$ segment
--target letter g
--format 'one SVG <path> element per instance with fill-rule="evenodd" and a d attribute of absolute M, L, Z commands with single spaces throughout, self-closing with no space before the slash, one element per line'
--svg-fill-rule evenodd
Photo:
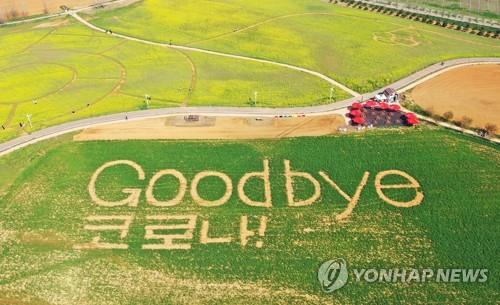
<path fill-rule="evenodd" d="M 121 190 L 125 194 L 131 194 L 126 198 L 119 201 L 107 201 L 100 198 L 98 196 L 96 193 L 96 183 L 97 179 L 102 172 L 106 169 L 118 165 L 127 165 L 133 168 L 138 172 L 138 176 L 139 180 L 145 180 L 145 174 L 141 166 L 136 163 L 132 161 L 126 160 L 118 160 L 106 163 L 97 169 L 92 176 L 89 183 L 88 188 L 89 193 L 93 202 L 98 205 L 108 207 L 122 206 L 127 204 L 132 207 L 136 207 L 138 204 L 141 192 L 141 189 L 126 188 Z"/>

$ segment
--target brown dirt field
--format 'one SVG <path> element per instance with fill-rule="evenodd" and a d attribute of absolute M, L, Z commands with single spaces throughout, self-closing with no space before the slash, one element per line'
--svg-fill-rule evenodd
<path fill-rule="evenodd" d="M 454 114 L 454 120 L 458 120 L 464 116 L 467 116 L 473 119 L 472 126 L 483 127 L 487 123 L 492 123 L 500 126 L 500 65 L 491 64 L 484 64 L 482 65 L 476 65 L 460 67 L 446 72 L 435 77 L 415 87 L 410 94 L 410 97 L 419 105 L 426 109 L 433 107 L 434 112 L 440 115 L 447 111 L 452 111 Z"/>
<path fill-rule="evenodd" d="M 206 118 L 202 117 L 199 123 L 191 124 L 182 124 L 182 117 L 160 118 L 132 121 L 88 128 L 73 137 L 77 141 L 102 140 L 117 140 L 140 139 L 150 140 L 157 139 L 253 139 L 310 136 L 318 136 L 336 133 L 339 127 L 347 125 L 344 117 L 340 115 L 330 115 L 328 116 L 320 116 L 300 118 L 262 118 L 258 121 L 254 118 L 230 117 Z"/>
<path fill-rule="evenodd" d="M 21 15 L 28 16 L 42 14 L 46 12 L 51 13 L 61 12 L 60 6 L 65 5 L 71 8 L 77 7 L 81 7 L 103 2 L 106 2 L 103 0 L 41 0 L 37 1 L 33 0 L 0 0 L 0 16 L 7 15 L 5 14 L 14 10 Z"/>

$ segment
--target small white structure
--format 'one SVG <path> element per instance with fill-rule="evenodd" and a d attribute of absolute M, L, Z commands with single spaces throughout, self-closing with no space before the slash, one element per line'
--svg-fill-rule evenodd
<path fill-rule="evenodd" d="M 376 100 L 380 102 L 382 101 L 390 103 L 398 103 L 399 101 L 399 96 L 395 89 L 391 88 L 387 88 L 382 92 L 376 95 L 375 98 Z"/>

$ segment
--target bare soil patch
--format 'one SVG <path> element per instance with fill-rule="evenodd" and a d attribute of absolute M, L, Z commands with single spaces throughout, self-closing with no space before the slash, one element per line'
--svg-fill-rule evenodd
<path fill-rule="evenodd" d="M 60 6 L 65 5 L 72 8 L 75 7 L 82 7 L 105 1 L 85 0 L 54 0 L 32 1 L 4 0 L 0 0 L 0 16 L 3 16 L 11 12 L 17 12 L 21 16 L 27 16 L 51 13 L 61 12 Z"/>
<path fill-rule="evenodd" d="M 37 0 L 39 1 L 31 0 L 20 1 L 18 0 L 0 0 L 0 18 L 13 19 L 23 16 L 29 16 L 62 12 L 60 6 L 64 5 L 70 8 L 80 8 L 95 5 L 110 1 L 108 0 Z M 131 4 L 138 1 L 136 0 L 131 0 L 111 5 L 107 8 L 114 8 Z"/>
<path fill-rule="evenodd" d="M 500 65 L 491 64 L 484 64 L 482 65 L 476 65 L 460 67 L 446 72 L 435 77 L 415 87 L 410 94 L 411 98 L 419 105 L 425 109 L 432 108 L 434 112 L 440 115 L 448 111 L 453 111 L 455 120 L 467 116 L 473 119 L 472 125 L 482 127 L 487 123 L 492 123 L 500 126 Z"/>
<path fill-rule="evenodd" d="M 159 139 L 253 139 L 310 136 L 318 136 L 336 133 L 339 127 L 346 125 L 345 117 L 339 115 L 292 118 L 255 118 L 227 117 L 207 118 L 201 117 L 199 122 L 183 124 L 181 117 L 147 119 L 106 125 L 88 128 L 73 137 L 75 141 L 103 140 L 117 140 L 140 139 L 150 140 Z"/>

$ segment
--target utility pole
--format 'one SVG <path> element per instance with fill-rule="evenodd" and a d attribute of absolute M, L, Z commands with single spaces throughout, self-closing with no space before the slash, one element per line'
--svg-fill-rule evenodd
<path fill-rule="evenodd" d="M 151 98 L 152 97 L 147 94 L 145 94 L 145 100 L 147 109 L 149 109 Z"/>
<path fill-rule="evenodd" d="M 258 100 L 258 93 L 256 90 L 254 93 L 254 104 L 256 107 Z"/>
<path fill-rule="evenodd" d="M 334 89 L 332 86 L 330 89 L 330 95 L 329 100 L 331 104 L 332 102 L 334 93 Z"/>
<path fill-rule="evenodd" d="M 26 114 L 26 117 L 30 126 L 30 129 L 34 128 L 32 127 L 32 123 L 31 118 L 32 118 L 32 114 Z"/>

